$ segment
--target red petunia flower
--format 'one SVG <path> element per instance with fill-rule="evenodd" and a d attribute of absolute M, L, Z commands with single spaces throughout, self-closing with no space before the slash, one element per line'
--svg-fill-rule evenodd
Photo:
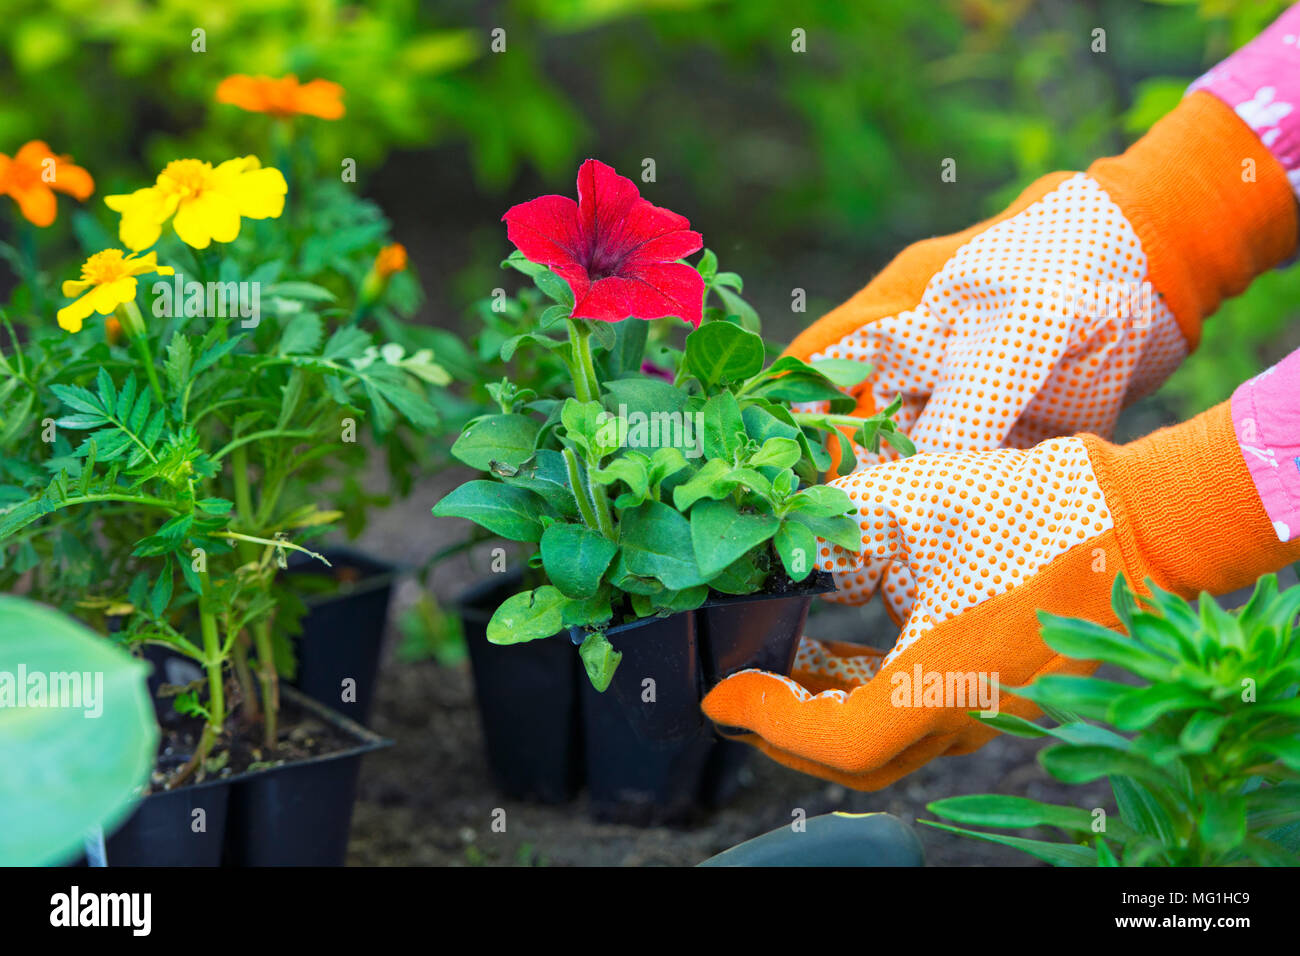
<path fill-rule="evenodd" d="M 702 235 L 689 229 L 688 219 L 642 199 L 635 184 L 606 164 L 590 159 L 581 164 L 577 179 L 578 200 L 551 194 L 513 207 L 503 216 L 509 239 L 529 261 L 548 266 L 569 284 L 575 298 L 573 318 L 616 322 L 632 316 L 644 320 L 676 315 L 697 328 L 702 320 L 704 281 L 694 267 L 674 261 L 702 249 Z"/>

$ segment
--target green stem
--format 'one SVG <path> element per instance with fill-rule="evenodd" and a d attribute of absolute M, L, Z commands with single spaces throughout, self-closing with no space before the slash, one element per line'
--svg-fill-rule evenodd
<path fill-rule="evenodd" d="M 565 447 L 562 452 L 565 462 L 569 480 L 577 506 L 585 524 L 592 529 L 600 530 L 600 524 L 590 502 L 583 493 L 577 459 L 572 449 Z"/>
<path fill-rule="evenodd" d="M 236 541 L 249 542 L 266 546 L 298 551 L 308 555 L 320 561 L 328 566 L 332 566 L 324 556 L 302 546 L 284 539 L 276 540 L 234 532 L 214 532 L 212 536 Z"/>
<path fill-rule="evenodd" d="M 253 514 L 253 509 L 251 493 L 248 476 L 247 459 L 246 449 L 241 445 L 233 449 L 232 464 L 236 512 L 242 527 L 248 527 Z M 251 551 L 251 544 L 247 550 Z"/>
<path fill-rule="evenodd" d="M 278 673 L 275 662 L 271 638 L 271 622 L 268 616 L 255 621 L 252 627 L 258 660 L 259 679 L 261 684 L 264 715 L 264 745 L 272 751 L 277 745 L 279 701 Z"/>
<path fill-rule="evenodd" d="M 66 506 L 104 501 L 110 501 L 158 507 L 177 514 L 181 513 L 175 503 L 154 497 L 111 493 L 74 496 L 64 499 L 60 506 Z"/>
<path fill-rule="evenodd" d="M 575 396 L 579 401 L 586 402 L 599 399 L 600 391 L 590 349 L 590 331 L 577 320 L 569 319 L 567 323 L 570 343 L 570 360 L 568 365 L 574 388 Z"/>
<path fill-rule="evenodd" d="M 245 445 L 268 438 L 309 438 L 316 434 L 315 430 L 306 429 L 294 430 L 269 429 L 245 435 L 231 441 L 212 456 L 214 460 L 220 460 L 228 454 L 242 450 Z"/>
<path fill-rule="evenodd" d="M 577 321 L 568 320 L 570 338 L 578 373 L 574 376 L 575 394 L 580 379 L 585 383 L 586 399 L 579 395 L 579 399 L 583 401 L 599 400 L 600 388 L 598 377 L 595 371 L 593 358 L 590 346 L 590 330 Z"/>
<path fill-rule="evenodd" d="M 598 466 L 588 463 L 588 482 L 595 505 L 595 511 L 599 529 L 604 536 L 611 541 L 615 540 L 615 534 L 612 513 L 605 486 L 593 479 L 592 474 Z"/>
<path fill-rule="evenodd" d="M 210 606 L 210 584 L 207 571 L 200 574 L 203 591 L 199 600 L 200 623 L 204 657 L 203 662 L 207 677 L 209 699 L 208 704 L 209 719 L 205 725 L 198 745 L 192 756 L 169 783 L 169 788 L 177 786 L 202 767 L 203 762 L 211 751 L 224 726 L 225 720 L 225 706 L 223 662 L 215 617 Z"/>
<path fill-rule="evenodd" d="M 143 318 L 135 302 L 131 300 L 123 303 L 119 308 L 121 324 L 140 357 L 155 397 L 160 405 L 165 404 L 165 397 L 158 378 L 153 356 L 150 350 Z"/>
<path fill-rule="evenodd" d="M 244 723 L 249 724 L 256 722 L 259 712 L 257 693 L 254 686 L 248 662 L 246 638 L 242 635 L 236 638 L 232 648 L 232 661 L 237 682 L 241 690 L 241 706 Z"/>
<path fill-rule="evenodd" d="M 0 322 L 7 331 L 14 352 L 16 369 L 19 378 L 26 379 L 26 369 L 22 346 L 8 317 L 4 312 L 0 309 Z"/>

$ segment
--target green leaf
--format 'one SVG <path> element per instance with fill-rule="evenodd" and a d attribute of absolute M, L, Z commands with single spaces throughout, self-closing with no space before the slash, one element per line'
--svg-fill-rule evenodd
<path fill-rule="evenodd" d="M 208 347 L 201 355 L 192 369 L 192 375 L 197 375 L 217 362 L 236 348 L 245 337 L 241 334 L 220 343 Z"/>
<path fill-rule="evenodd" d="M 1195 710 L 1206 707 L 1208 702 L 1205 697 L 1180 684 L 1166 684 L 1158 683 L 1146 688 L 1135 689 L 1115 700 L 1108 709 L 1108 720 L 1120 730 L 1137 730 L 1148 726 L 1166 714 L 1182 710 Z"/>
<path fill-rule="evenodd" d="M 1220 794 L 1211 791 L 1201 794 L 1201 811 L 1198 818 L 1197 831 L 1203 843 L 1214 852 L 1222 853 L 1237 847 L 1246 838 L 1246 807 L 1244 798 L 1240 793 Z"/>
<path fill-rule="evenodd" d="M 620 652 L 615 651 L 603 633 L 598 631 L 588 634 L 579 649 L 579 653 L 590 681 L 595 690 L 602 693 L 607 689 L 622 657 Z"/>
<path fill-rule="evenodd" d="M 480 471 L 489 471 L 494 461 L 518 467 L 533 457 L 540 427 L 535 419 L 521 414 L 494 414 L 476 419 L 468 424 L 452 446 L 451 453 L 459 460 Z"/>
<path fill-rule="evenodd" d="M 1024 738 L 1040 738 L 1050 736 L 1047 729 L 1023 718 L 1007 713 L 998 713 L 979 717 L 982 722 L 1001 732 Z"/>
<path fill-rule="evenodd" d="M 61 402 L 77 411 L 88 415 L 101 417 L 106 414 L 111 415 L 113 411 L 105 407 L 99 397 L 82 387 L 57 384 L 52 384 L 49 389 L 59 398 Z"/>
<path fill-rule="evenodd" d="M 268 286 L 265 291 L 269 295 L 312 302 L 334 302 L 337 298 L 334 293 L 323 287 L 309 282 L 297 281 L 288 281 L 273 284 Z"/>
<path fill-rule="evenodd" d="M 629 415 L 640 412 L 648 417 L 658 415 L 661 421 L 674 412 L 681 412 L 686 403 L 687 396 L 684 391 L 661 379 L 640 377 L 614 380 L 604 384 L 609 393 L 604 397 L 605 407 L 612 413 Z M 639 322 L 643 326 L 647 324 L 643 320 L 627 320 Z"/>
<path fill-rule="evenodd" d="M 815 561 L 817 553 L 817 545 L 816 536 L 803 524 L 787 520 L 782 523 L 774 539 L 774 546 L 788 576 L 795 581 L 802 581 L 815 570 Z"/>
<path fill-rule="evenodd" d="M 615 345 L 599 358 L 606 379 L 618 379 L 625 375 L 639 375 L 641 369 L 650 326 L 649 322 L 635 318 L 628 318 L 613 325 L 615 336 Z"/>
<path fill-rule="evenodd" d="M 545 585 L 534 590 L 514 595 L 501 604 L 494 613 L 487 626 L 486 635 L 489 642 L 501 645 L 521 643 L 551 637 L 561 632 L 563 628 L 563 610 L 568 601 L 556 587 Z"/>
<path fill-rule="evenodd" d="M 616 506 L 620 508 L 634 507 L 649 497 L 650 477 L 647 460 L 642 454 L 630 453 L 625 456 L 614 458 L 605 466 L 593 472 L 591 478 L 600 484 L 608 486 L 621 480 L 630 490 L 617 498 Z"/>
<path fill-rule="evenodd" d="M 861 529 L 857 521 L 848 516 L 822 517 L 800 512 L 790 512 L 787 518 L 805 526 L 817 537 L 840 546 L 856 554 L 860 552 L 863 546 Z"/>
<path fill-rule="evenodd" d="M 799 427 L 778 417 L 779 414 L 789 415 L 788 411 L 777 407 L 776 413 L 760 404 L 747 404 L 742 410 L 742 419 L 747 435 L 760 444 L 773 437 L 787 438 L 799 442 L 801 451 L 806 440 L 799 441 L 804 437 Z"/>
<path fill-rule="evenodd" d="M 158 576 L 153 587 L 150 592 L 149 601 L 149 607 L 154 617 L 162 617 L 170 602 L 172 594 L 172 572 L 170 563 L 164 562 L 164 566 Z"/>
<path fill-rule="evenodd" d="M 536 542 L 541 539 L 542 527 L 538 517 L 546 511 L 542 498 L 525 489 L 487 480 L 474 480 L 457 487 L 433 506 L 432 513 L 436 516 L 461 517 L 473 521 L 493 533 L 510 540 Z"/>
<path fill-rule="evenodd" d="M 686 512 L 698 501 L 705 498 L 720 498 L 730 493 L 736 484 L 725 479 L 732 469 L 727 462 L 721 459 L 714 459 L 708 461 L 685 481 L 673 488 L 673 502 L 679 511 Z"/>
<path fill-rule="evenodd" d="M 856 400 L 847 395 L 823 376 L 816 374 L 792 372 L 773 381 L 767 382 L 755 390 L 754 394 L 764 397 L 789 403 L 828 401 L 832 403 L 832 411 L 851 410 Z"/>
<path fill-rule="evenodd" d="M 779 437 L 773 437 L 767 439 L 756 453 L 749 460 L 749 466 L 754 467 L 761 467 L 768 466 L 778 468 L 791 468 L 800 460 L 802 452 L 799 443 L 794 439 Z M 848 501 L 847 494 L 844 499 Z"/>
<path fill-rule="evenodd" d="M 1061 617 L 1040 611 L 1041 635 L 1044 642 L 1055 651 L 1069 657 L 1088 660 L 1097 660 L 1117 665 L 1138 675 L 1156 681 L 1170 681 L 1173 675 L 1170 661 L 1138 645 L 1127 636 L 1118 634 L 1103 626 L 1089 621 Z"/>
<path fill-rule="evenodd" d="M 827 485 L 815 485 L 802 490 L 790 498 L 787 507 L 792 511 L 810 516 L 827 518 L 849 514 L 855 510 L 852 500 L 841 488 Z"/>
<path fill-rule="evenodd" d="M 1088 867 L 1096 865 L 1097 858 L 1095 850 L 1075 844 L 1056 843 L 1029 839 L 1000 834 L 991 834 L 974 831 L 926 820 L 918 820 L 919 823 L 950 832 L 1014 848 L 1056 866 Z"/>
<path fill-rule="evenodd" d="M 566 597 L 578 599 L 590 598 L 597 593 L 603 574 L 609 566 L 617 550 L 617 546 L 599 533 L 582 525 L 557 523 L 545 529 L 540 540 L 540 552 L 547 577 Z"/>
<path fill-rule="evenodd" d="M 578 600 L 569 600 L 562 612 L 563 623 L 566 628 L 579 627 L 586 628 L 595 627 L 608 623 L 612 618 L 612 588 L 607 584 L 602 584 L 595 595 L 589 598 Z"/>
<path fill-rule="evenodd" d="M 761 371 L 765 357 L 765 348 L 761 337 L 736 325 L 724 322 L 713 322 L 701 326 L 687 336 L 684 361 L 687 369 L 709 390 L 722 385 L 744 381 Z"/>
<path fill-rule="evenodd" d="M 501 344 L 499 351 L 499 357 L 504 363 L 512 360 L 520 345 L 527 343 L 532 343 L 552 351 L 557 351 L 570 348 L 568 340 L 555 339 L 535 332 L 527 332 L 511 337 Z"/>
<path fill-rule="evenodd" d="M 755 309 L 743 298 L 724 284 L 724 277 L 728 277 L 728 283 L 734 279 L 735 287 L 738 291 L 740 287 L 739 277 L 734 273 L 722 273 L 717 276 L 713 289 L 722 300 L 728 316 L 735 316 L 741 328 L 755 334 L 761 332 L 761 322 Z M 724 323 L 711 323 L 720 325 Z"/>
<path fill-rule="evenodd" d="M 1165 783 L 1163 775 L 1140 757 L 1109 746 L 1061 744 L 1039 752 L 1039 762 L 1051 775 L 1064 782 L 1074 784 L 1090 782 L 1104 776 L 1120 775 L 1131 776 L 1147 782 Z"/>
<path fill-rule="evenodd" d="M 596 401 L 582 402 L 569 397 L 561 408 L 561 421 L 565 430 L 565 436 L 580 447 L 590 452 L 592 457 L 598 460 L 620 447 L 619 420 L 611 415 Z"/>
<path fill-rule="evenodd" d="M 10 678 L 9 693 L 30 691 L 32 675 L 93 675 L 90 706 L 14 707 L 12 699 L 0 707 L 0 752 L 4 753 L 5 769 L 0 776 L 0 866 L 29 866 L 67 863 L 81 847 L 85 832 L 96 825 L 111 832 L 133 808 L 153 769 L 157 743 L 157 725 L 146 683 L 147 667 L 67 616 L 22 598 L 0 595 L 0 674 Z M 21 664 L 29 676 L 29 688 L 16 688 L 12 679 Z M 4 677 L 0 677 L 0 701 L 5 697 Z"/>
<path fill-rule="evenodd" d="M 706 248 L 703 251 L 699 260 L 696 264 L 696 268 L 706 283 L 713 279 L 717 272 L 718 266 L 718 261 L 715 253 Z"/>
<path fill-rule="evenodd" d="M 111 376 L 104 367 L 100 366 L 97 373 L 97 391 L 100 404 L 110 416 L 117 415 L 116 393 Z"/>
<path fill-rule="evenodd" d="M 1094 818 L 1091 813 L 1080 808 L 1051 805 L 1020 796 L 1000 795 L 970 795 L 943 799 L 927 804 L 927 810 L 948 820 L 967 825 L 1012 828 L 1026 828 L 1040 826 L 1054 826 L 1071 832 L 1093 833 Z"/>
<path fill-rule="evenodd" d="M 551 449 L 539 449 L 532 459 L 519 465 L 513 474 L 502 474 L 502 479 L 508 484 L 527 489 L 539 495 L 553 511 L 565 518 L 578 518 L 578 512 L 573 490 L 570 485 L 567 467 L 561 453 Z"/>
<path fill-rule="evenodd" d="M 573 293 L 567 282 L 554 273 L 548 268 L 544 268 L 535 272 L 532 276 L 534 283 L 541 292 L 557 304 L 564 306 L 567 312 L 571 314 L 574 304 Z"/>
<path fill-rule="evenodd" d="M 1098 837 L 1097 842 L 1098 858 L 1097 867 L 1120 867 L 1120 863 L 1104 839 Z"/>
<path fill-rule="evenodd" d="M 1045 705 L 1070 711 L 1084 718 L 1096 720 L 1106 720 L 1111 703 L 1134 690 L 1130 685 L 1089 677 L 1061 674 L 1047 674 L 1037 679 L 1030 685 L 1013 689 L 1016 695 L 1032 701 L 1041 707 Z"/>
<path fill-rule="evenodd" d="M 321 319 L 313 313 L 301 313 L 291 320 L 285 328 L 279 343 L 278 350 L 281 355 L 315 353 L 324 338 L 324 328 Z"/>
<path fill-rule="evenodd" d="M 869 363 L 845 359 L 831 359 L 814 360 L 809 365 L 841 388 L 850 388 L 859 384 L 866 380 L 873 370 L 873 366 Z"/>
<path fill-rule="evenodd" d="M 747 439 L 738 403 L 730 392 L 723 392 L 707 400 L 702 410 L 703 438 L 703 451 L 706 457 L 712 459 L 724 459 L 733 465 L 737 454 Z"/>
<path fill-rule="evenodd" d="M 692 509 L 689 524 L 696 562 L 704 578 L 712 578 L 749 551 L 771 538 L 780 529 L 780 520 L 770 514 L 754 514 L 741 512 L 731 499 L 702 501 Z"/>
<path fill-rule="evenodd" d="M 622 563 L 631 574 L 656 579 L 669 589 L 682 590 L 705 583 L 706 579 L 697 564 L 691 542 L 691 527 L 687 519 L 675 510 L 659 502 L 648 501 L 622 514 L 619 526 L 619 545 L 622 550 Z"/>
<path fill-rule="evenodd" d="M 328 340 L 322 353 L 322 358 L 334 362 L 361 357 L 372 343 L 372 339 L 370 335 L 354 325 L 346 325 L 338 328 Z"/>

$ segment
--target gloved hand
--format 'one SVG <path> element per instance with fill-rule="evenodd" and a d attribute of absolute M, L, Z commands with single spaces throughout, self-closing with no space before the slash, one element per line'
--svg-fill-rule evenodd
<path fill-rule="evenodd" d="M 847 571 L 865 559 L 892 559 L 908 568 L 915 591 L 904 598 L 905 623 L 895 648 L 887 654 L 860 647 L 804 641 L 792 679 L 752 670 L 722 680 L 703 700 L 704 711 L 717 725 L 748 731 L 746 738 L 775 759 L 805 772 L 870 791 L 887 785 L 939 755 L 973 752 L 995 734 L 967 712 L 982 709 L 974 694 L 982 678 L 1004 688 L 1024 685 L 1044 673 L 1089 673 L 1096 665 L 1057 656 L 1038 638 L 1038 611 L 1080 617 L 1118 627 L 1108 599 L 1118 573 L 1139 587 L 1147 579 L 1176 594 L 1225 593 L 1300 558 L 1300 540 L 1284 543 L 1265 510 L 1235 434 L 1228 401 L 1185 423 L 1120 447 L 1090 435 L 1050 440 L 1030 449 L 928 454 L 872 467 L 834 481 L 856 501 L 863 544 L 859 554 L 823 542 L 817 563 L 825 570 Z M 1038 714 L 1031 704 L 1002 691 L 997 709 L 1031 719 Z M 933 699 L 934 681 L 969 692 L 966 699 Z"/>
<path fill-rule="evenodd" d="M 898 423 L 920 451 L 976 451 L 1000 447 L 1029 448 L 1049 438 L 1086 432 L 1109 436 L 1121 408 L 1157 388 L 1198 342 L 1201 323 L 1225 297 L 1242 292 L 1254 277 L 1286 259 L 1297 247 L 1297 206 L 1285 170 L 1252 129 L 1215 95 L 1195 91 L 1120 157 L 1100 160 L 1082 174 L 1058 173 L 1037 181 L 1002 214 L 963 233 L 919 242 L 902 253 L 862 291 L 808 328 L 786 351 L 802 359 L 849 358 L 871 363 L 875 372 L 854 391 L 860 415 L 870 415 L 901 395 Z M 848 574 L 837 573 L 837 601 L 863 603 L 889 574 L 897 594 L 910 589 L 905 568 L 869 560 Z M 887 448 L 878 457 L 858 447 L 859 468 L 897 456 Z M 887 608 L 900 625 L 906 609 L 891 601 L 885 587 Z M 1254 180 L 1242 173 L 1250 160 Z"/>

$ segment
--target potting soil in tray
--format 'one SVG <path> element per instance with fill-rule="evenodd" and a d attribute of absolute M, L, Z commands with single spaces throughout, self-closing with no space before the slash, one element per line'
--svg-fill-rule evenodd
<path fill-rule="evenodd" d="M 277 765 L 296 762 L 354 749 L 361 741 L 282 694 L 278 725 L 277 744 L 274 753 L 268 753 L 263 745 L 261 724 L 224 735 L 213 749 L 213 755 L 227 757 L 220 767 L 208 772 L 204 779 L 224 779 Z M 157 763 L 151 780 L 155 788 L 161 788 L 190 757 L 199 741 L 204 723 L 202 718 L 183 715 L 171 710 L 170 701 L 163 701 L 159 706 L 160 739 Z M 238 727 L 239 716 L 236 712 L 227 722 L 227 728 Z M 213 766 L 213 757 L 209 756 L 208 765 Z"/>
<path fill-rule="evenodd" d="M 106 840 L 108 865 L 146 866 L 159 865 L 188 866 L 341 865 L 345 858 L 358 774 L 363 754 L 391 743 L 286 686 L 282 691 L 278 745 L 272 755 L 263 753 L 259 726 L 226 734 L 216 751 L 223 764 L 200 781 L 190 780 L 171 790 L 157 789 L 145 797 L 130 818 Z M 201 720 L 172 712 L 164 713 L 155 786 L 166 781 L 189 759 L 202 731 Z"/>

